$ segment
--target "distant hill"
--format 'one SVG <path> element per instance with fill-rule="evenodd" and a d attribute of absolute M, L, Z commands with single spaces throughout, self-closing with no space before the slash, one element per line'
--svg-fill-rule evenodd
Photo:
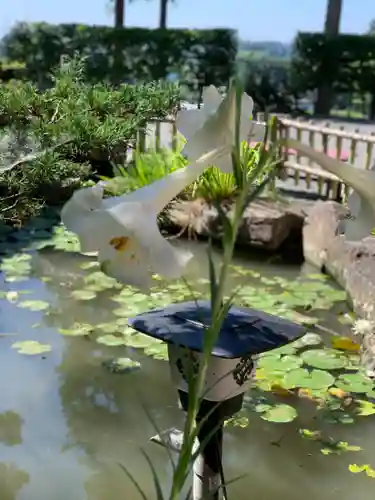
<path fill-rule="evenodd" d="M 293 47 L 292 43 L 287 44 L 280 42 L 273 41 L 255 42 L 240 40 L 239 43 L 239 52 L 243 54 L 244 53 L 251 54 L 254 58 L 265 59 L 278 59 L 289 60 L 292 55 L 292 51 Z"/>

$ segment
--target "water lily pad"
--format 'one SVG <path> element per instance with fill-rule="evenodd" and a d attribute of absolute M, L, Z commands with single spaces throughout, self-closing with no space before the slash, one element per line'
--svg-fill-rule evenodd
<path fill-rule="evenodd" d="M 246 428 L 249 424 L 249 419 L 248 417 L 244 415 L 238 414 L 239 415 L 235 415 L 224 422 L 224 426 L 226 427 L 230 426 L 231 427 Z"/>
<path fill-rule="evenodd" d="M 61 328 L 58 329 L 59 333 L 66 336 L 85 336 L 90 334 L 93 330 L 94 329 L 92 325 L 83 323 L 74 323 L 71 328 L 67 329 Z"/>
<path fill-rule="evenodd" d="M 19 352 L 19 353 L 27 355 L 36 355 L 46 353 L 51 351 L 52 347 L 48 344 L 43 344 L 36 341 L 28 340 L 30 341 L 21 341 L 13 343 L 11 347 Z"/>
<path fill-rule="evenodd" d="M 109 322 L 107 323 L 102 323 L 95 325 L 95 329 L 96 329 L 108 334 L 118 332 L 120 329 L 116 322 Z"/>
<path fill-rule="evenodd" d="M 136 333 L 127 337 L 126 345 L 129 347 L 138 348 L 144 349 L 156 344 L 157 346 L 160 342 L 162 342 L 157 340 L 140 333 Z"/>
<path fill-rule="evenodd" d="M 296 409 L 290 405 L 282 404 L 278 404 L 271 406 L 265 405 L 264 411 L 261 416 L 262 419 L 270 422 L 279 423 L 287 423 L 292 421 L 296 418 L 298 414 Z M 259 404 L 258 409 L 259 411 Z"/>
<path fill-rule="evenodd" d="M 285 375 L 283 381 L 283 385 L 286 389 L 303 388 L 314 390 L 326 389 L 334 383 L 335 379 L 331 374 L 325 371 L 321 370 L 312 370 L 310 373 L 308 370 L 301 368 L 291 371 Z"/>
<path fill-rule="evenodd" d="M 309 332 L 299 339 L 291 344 L 289 344 L 295 347 L 300 348 L 301 348 L 309 346 L 314 346 L 319 345 L 323 343 L 323 341 L 320 335 L 318 334 Z"/>
<path fill-rule="evenodd" d="M 81 269 L 85 270 L 92 269 L 94 268 L 99 270 L 100 266 L 99 262 L 97 261 L 88 262 L 85 262 L 81 264 L 80 265 Z"/>
<path fill-rule="evenodd" d="M 319 322 L 319 318 L 314 317 L 305 315 L 300 313 L 296 311 L 290 311 L 284 312 L 283 317 L 286 319 L 288 319 L 297 323 L 299 323 L 303 325 L 307 325 L 311 326 L 316 324 Z"/>
<path fill-rule="evenodd" d="M 94 299 L 96 296 L 97 295 L 95 291 L 89 290 L 75 290 L 71 292 L 71 297 L 75 299 L 75 300 L 79 300 L 86 301 Z"/>
<path fill-rule="evenodd" d="M 124 374 L 131 373 L 140 369 L 142 365 L 137 361 L 124 357 L 115 358 L 108 360 L 103 361 L 102 365 L 112 373 L 120 374 Z"/>
<path fill-rule="evenodd" d="M 161 342 L 162 343 L 155 343 L 151 345 L 144 349 L 144 352 L 146 355 L 158 360 L 168 360 L 168 347 L 165 343 Z"/>
<path fill-rule="evenodd" d="M 32 311 L 41 311 L 45 310 L 49 308 L 49 304 L 47 302 L 40 300 L 23 300 L 25 301 L 18 302 L 17 306 L 21 308 L 28 309 Z"/>
<path fill-rule="evenodd" d="M 369 391 L 373 388 L 374 384 L 369 378 L 360 373 L 355 373 L 353 374 L 346 374 L 340 375 L 336 381 L 335 385 L 346 392 L 361 393 L 365 393 Z"/>
<path fill-rule="evenodd" d="M 282 356 L 275 355 L 273 356 L 268 356 L 260 357 L 258 364 L 259 368 L 263 368 L 267 372 L 285 372 L 293 370 L 301 366 L 302 365 L 302 361 L 300 357 L 292 355 L 288 355 Z"/>
<path fill-rule="evenodd" d="M 112 347 L 120 346 L 124 346 L 128 344 L 125 337 L 121 336 L 116 336 L 111 334 L 107 334 L 107 335 L 100 336 L 95 340 L 100 344 L 101 344 Z"/>
<path fill-rule="evenodd" d="M 345 368 L 348 364 L 348 360 L 342 355 L 336 351 L 329 349 L 313 349 L 303 352 L 301 355 L 303 362 L 312 367 L 325 370 L 329 370 L 340 369 Z"/>

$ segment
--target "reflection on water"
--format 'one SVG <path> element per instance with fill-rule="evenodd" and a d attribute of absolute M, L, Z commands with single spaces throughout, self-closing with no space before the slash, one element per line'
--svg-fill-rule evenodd
<path fill-rule="evenodd" d="M 141 351 L 122 346 L 110 347 L 96 343 L 86 336 L 74 337 L 60 336 L 57 328 L 68 328 L 75 322 L 95 324 L 113 321 L 114 311 L 120 305 L 111 300 L 111 291 L 101 292 L 94 300 L 78 301 L 71 298 L 71 292 L 88 272 L 79 266 L 85 259 L 60 252 L 42 251 L 33 258 L 33 276 L 24 281 L 2 282 L 3 291 L 15 290 L 51 304 L 49 311 L 32 311 L 18 307 L 10 301 L 1 300 L 0 333 L 8 334 L 1 339 L 0 364 L 2 372 L 2 397 L 0 401 L 0 500 L 120 500 L 141 498 L 119 465 L 126 467 L 139 482 L 150 499 L 154 498 L 152 478 L 140 449 L 144 449 L 155 465 L 166 492 L 170 483 L 172 471 L 165 450 L 148 442 L 155 430 L 147 411 L 159 428 L 182 425 L 183 416 L 177 406 L 176 394 L 171 384 L 167 362 L 145 356 Z M 348 473 L 348 463 L 369 463 L 374 442 L 371 417 L 354 426 L 335 426 L 335 437 L 364 447 L 360 454 L 323 456 L 317 443 L 302 439 L 297 431 L 301 428 L 321 429 L 328 424 L 317 423 L 310 402 L 301 401 L 299 419 L 289 424 L 277 425 L 260 419 L 259 415 L 249 412 L 250 425 L 247 429 L 227 428 L 225 435 L 225 467 L 227 479 L 246 472 L 247 477 L 229 487 L 230 498 L 238 500 L 257 498 L 264 500 L 300 499 L 302 490 L 305 499 L 351 500 L 361 491 L 360 500 L 372 499 L 373 487 L 370 479 Z M 127 375 L 110 373 L 101 363 L 112 357 L 130 357 L 141 362 L 142 369 Z M 52 352 L 35 356 L 21 355 L 10 347 L 15 340 L 34 340 L 52 345 Z M 292 279 L 305 270 L 293 267 L 280 267 L 264 262 L 252 262 L 251 267 L 266 277 L 276 275 Z M 192 245 L 197 257 L 192 276 L 201 278 L 205 271 L 204 246 Z M 336 321 L 336 312 L 324 312 L 323 317 L 328 328 L 345 328 Z M 250 266 L 246 261 L 238 259 L 237 265 Z"/>

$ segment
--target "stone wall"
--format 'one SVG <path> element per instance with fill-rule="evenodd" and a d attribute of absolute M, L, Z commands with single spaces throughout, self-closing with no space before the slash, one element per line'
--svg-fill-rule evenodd
<path fill-rule="evenodd" d="M 303 247 L 305 260 L 331 275 L 347 292 L 355 313 L 361 318 L 368 320 L 366 329 L 362 332 L 362 360 L 369 375 L 375 376 L 375 237 L 369 237 L 357 242 L 347 241 L 341 231 L 343 219 L 348 216 L 347 209 L 337 203 L 318 201 L 308 211 L 303 230 Z"/>

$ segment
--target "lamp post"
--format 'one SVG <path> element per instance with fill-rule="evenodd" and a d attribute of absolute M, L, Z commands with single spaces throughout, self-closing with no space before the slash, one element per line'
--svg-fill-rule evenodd
<path fill-rule="evenodd" d="M 199 452 L 194 462 L 193 500 L 219 500 L 221 491 L 225 488 L 222 464 L 222 446 L 224 421 L 240 410 L 243 402 L 244 394 L 250 386 L 255 372 L 256 356 L 262 353 L 283 346 L 296 340 L 306 333 L 304 328 L 290 321 L 256 310 L 231 306 L 212 351 L 204 383 L 203 398 L 197 415 Z M 211 323 L 211 309 L 209 301 L 193 301 L 174 304 L 163 309 L 152 310 L 129 319 L 129 325 L 140 332 L 167 343 L 172 380 L 177 389 L 181 408 L 186 412 L 189 404 L 188 386 L 189 378 L 197 373 L 203 349 L 205 331 Z M 151 439 L 177 451 L 181 450 L 183 433 L 175 429 L 170 429 Z"/>

